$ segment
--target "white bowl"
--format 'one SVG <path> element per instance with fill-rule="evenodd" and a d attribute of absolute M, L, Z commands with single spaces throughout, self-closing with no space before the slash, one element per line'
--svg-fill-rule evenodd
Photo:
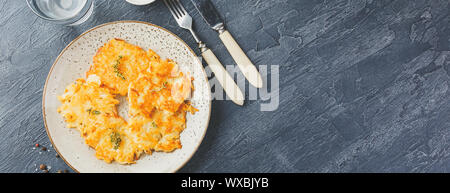
<path fill-rule="evenodd" d="M 151 3 L 155 1 L 156 0 L 126 0 L 127 2 L 135 5 L 146 5 Z"/>

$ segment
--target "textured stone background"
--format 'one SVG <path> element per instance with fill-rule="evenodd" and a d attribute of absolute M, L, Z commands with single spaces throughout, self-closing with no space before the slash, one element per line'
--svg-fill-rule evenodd
<path fill-rule="evenodd" d="M 341 0 L 337 1 L 315 0 L 212 0 L 227 22 L 227 26 L 256 65 L 280 65 L 280 104 L 278 110 L 271 112 L 259 112 L 261 100 L 247 101 L 244 107 L 238 107 L 227 101 L 213 101 L 211 121 L 206 136 L 198 151 L 181 172 L 450 172 L 450 109 L 448 84 L 450 72 L 450 0 Z M 34 164 L 44 163 L 52 166 L 52 173 L 57 169 L 70 169 L 61 159 L 56 158 L 45 131 L 41 111 L 41 101 L 44 82 L 51 65 L 61 50 L 72 40 L 87 29 L 106 22 L 121 20 L 138 20 L 150 22 L 164 27 L 177 34 L 196 50 L 196 46 L 188 32 L 179 28 L 161 1 L 147 6 L 133 6 L 122 0 L 97 0 L 95 13 L 88 22 L 76 27 L 58 26 L 37 18 L 26 6 L 25 1 L 9 0 L 0 0 L 0 172 L 36 172 Z M 189 2 L 182 0 L 193 17 L 200 36 L 213 50 L 224 64 L 233 64 L 233 60 L 225 50 L 215 32 L 209 29 Z M 45 144 L 52 151 L 42 153 L 31 148 L 36 143 Z"/>

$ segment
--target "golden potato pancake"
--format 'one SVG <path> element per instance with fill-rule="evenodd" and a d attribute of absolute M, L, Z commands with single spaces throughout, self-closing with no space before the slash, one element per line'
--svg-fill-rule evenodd
<path fill-rule="evenodd" d="M 127 124 L 117 113 L 116 106 L 119 102 L 111 92 L 109 89 L 100 86 L 99 78 L 92 74 L 86 82 L 84 79 L 78 79 L 75 83 L 68 86 L 63 95 L 58 97 L 62 104 L 57 111 L 62 114 L 69 128 L 77 128 L 85 139 L 85 143 L 96 150 L 96 158 L 104 160 L 109 163 L 114 160 L 120 163 L 134 163 L 134 161 L 140 154 L 136 149 L 135 143 L 132 139 L 128 137 L 126 132 Z"/>
<path fill-rule="evenodd" d="M 179 68 L 171 61 L 160 61 L 156 66 L 154 62 L 150 67 L 150 72 L 142 72 L 138 78 L 130 83 L 128 92 L 129 106 L 130 104 L 129 115 L 133 116 L 140 112 L 146 114 L 150 114 L 155 109 L 168 111 L 173 113 L 177 112 L 181 104 L 183 104 L 185 100 L 189 98 L 192 90 L 192 80 L 177 69 Z M 158 65 L 165 66 L 165 68 L 158 67 L 160 66 Z"/>
<path fill-rule="evenodd" d="M 129 83 L 138 76 L 141 71 L 147 70 L 151 61 L 152 57 L 149 57 L 146 51 L 139 47 L 128 43 L 123 40 L 117 39 L 113 39 L 99 49 L 93 59 L 93 63 L 86 75 L 87 76 L 94 74 L 100 77 L 102 84 L 110 89 L 115 94 L 119 94 L 125 96 L 128 90 Z"/>

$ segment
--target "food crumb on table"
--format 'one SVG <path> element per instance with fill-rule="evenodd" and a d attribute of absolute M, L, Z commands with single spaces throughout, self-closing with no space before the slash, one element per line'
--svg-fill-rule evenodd
<path fill-rule="evenodd" d="M 46 170 L 47 168 L 48 167 L 44 164 L 41 164 L 39 167 L 40 170 Z"/>

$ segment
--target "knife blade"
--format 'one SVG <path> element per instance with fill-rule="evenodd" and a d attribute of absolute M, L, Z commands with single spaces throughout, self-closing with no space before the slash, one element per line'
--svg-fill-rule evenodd
<path fill-rule="evenodd" d="M 249 82 L 249 83 L 258 88 L 262 87 L 263 82 L 260 74 L 254 65 L 247 56 L 229 32 L 225 28 L 223 20 L 218 12 L 213 5 L 210 0 L 191 0 L 191 1 L 204 19 L 206 23 L 210 25 L 213 29 L 217 31 L 221 40 L 236 63 L 242 72 Z"/>
<path fill-rule="evenodd" d="M 224 24 L 223 20 L 219 14 L 218 12 L 210 1 L 211 0 L 191 0 L 191 1 L 202 16 L 207 24 L 211 26 L 215 31 L 220 30 L 220 28 L 223 28 Z"/>

